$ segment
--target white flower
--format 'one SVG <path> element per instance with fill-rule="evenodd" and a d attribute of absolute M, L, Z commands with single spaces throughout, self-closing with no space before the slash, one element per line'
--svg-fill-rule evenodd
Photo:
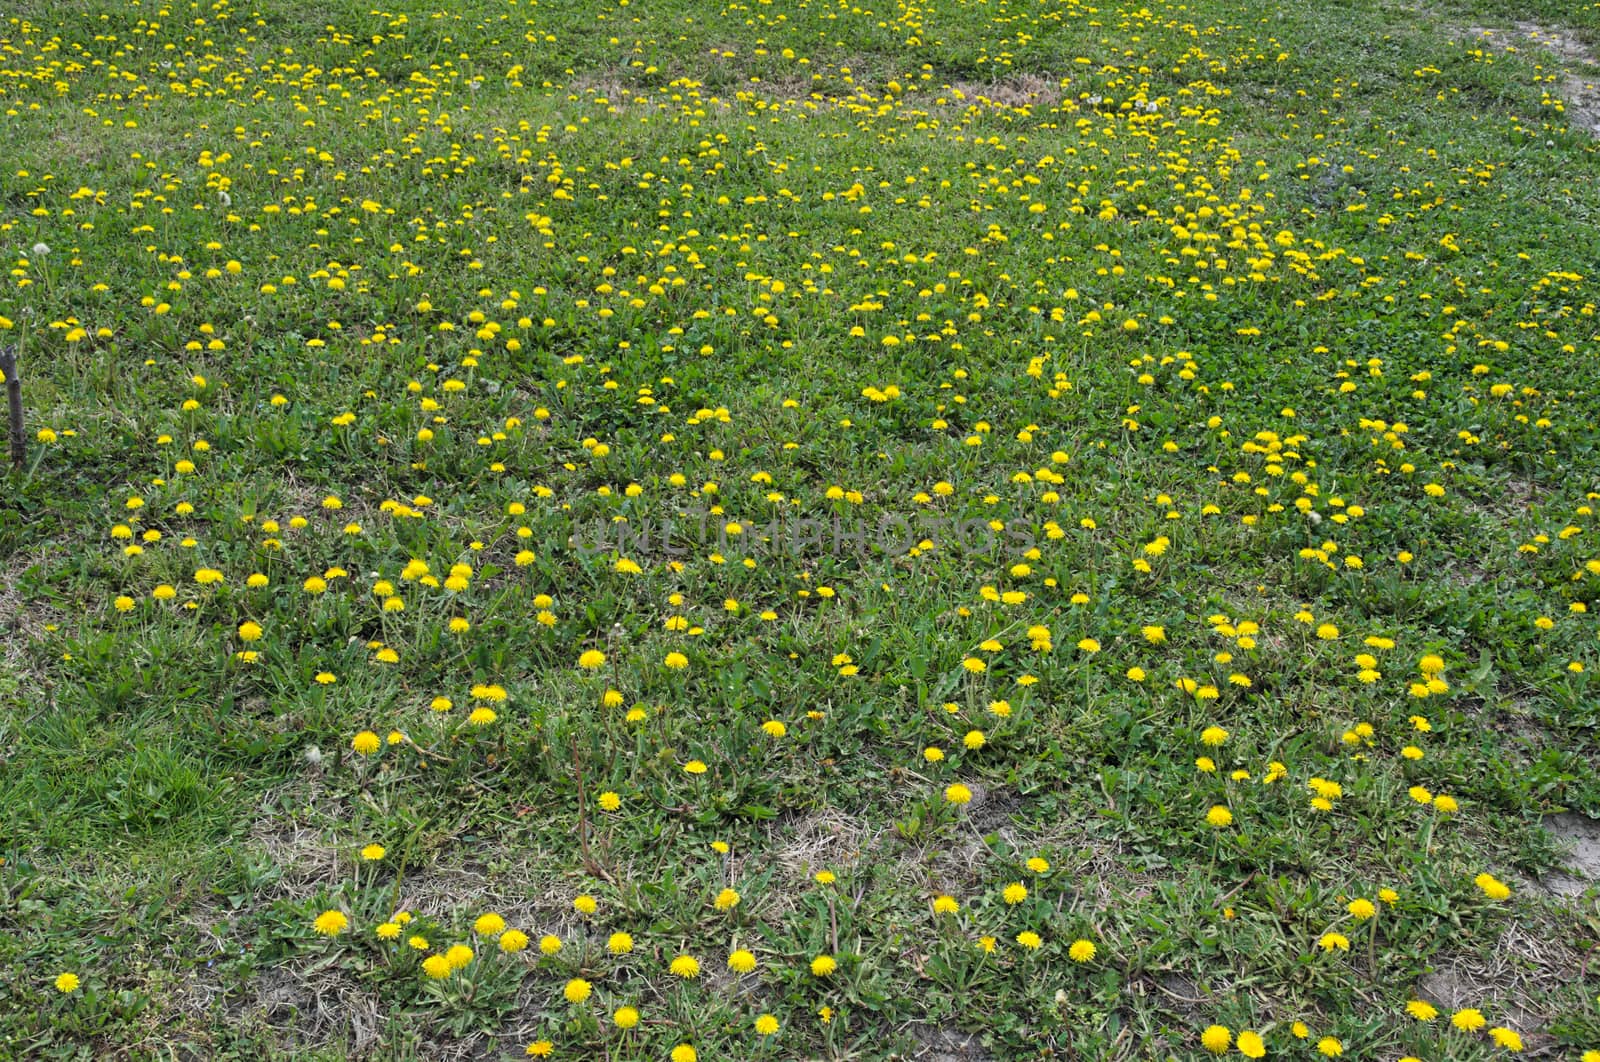
<path fill-rule="evenodd" d="M 50 253 L 50 249 L 48 245 L 42 242 L 33 245 L 32 250 L 33 255 L 37 257 L 44 257 Z"/>

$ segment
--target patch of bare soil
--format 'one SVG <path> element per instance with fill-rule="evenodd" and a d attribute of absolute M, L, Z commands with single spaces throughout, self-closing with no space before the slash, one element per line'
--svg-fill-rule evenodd
<path fill-rule="evenodd" d="M 776 863 L 792 881 L 802 882 L 819 870 L 848 870 L 873 854 L 886 838 L 876 833 L 861 819 L 847 814 L 835 808 L 827 808 L 791 822 L 778 842 Z"/>
<path fill-rule="evenodd" d="M 983 1050 L 977 1035 L 965 1033 L 950 1027 L 940 1026 L 914 1025 L 908 1030 L 917 1045 L 908 1057 L 919 1062 L 988 1062 L 991 1056 Z"/>
<path fill-rule="evenodd" d="M 250 1010 L 273 1029 L 292 1031 L 292 1046 L 304 1049 L 320 1048 L 335 1044 L 343 1045 L 352 1057 L 367 1057 L 378 1045 L 383 1025 L 381 1009 L 375 997 L 351 985 L 339 972 L 319 970 L 303 973 L 281 968 L 264 970 L 257 982 L 257 998 Z"/>
<path fill-rule="evenodd" d="M 967 99 L 1008 108 L 1024 107 L 1052 106 L 1061 102 L 1065 94 L 1064 85 L 1056 80 L 1037 75 L 1023 74 L 983 83 L 965 81 L 952 83 L 949 87 L 952 92 L 958 92 Z"/>
<path fill-rule="evenodd" d="M 1459 27 L 1457 34 L 1516 55 L 1528 50 L 1542 51 L 1562 65 L 1558 90 L 1564 106 L 1564 115 L 1571 127 L 1600 139 L 1600 71 L 1600 59 L 1573 34 L 1565 29 L 1519 20 L 1510 30 L 1482 27 Z M 1580 72 L 1573 67 L 1588 68 Z"/>
<path fill-rule="evenodd" d="M 1581 896 L 1591 888 L 1600 888 L 1600 821 L 1576 812 L 1569 812 L 1546 817 L 1543 827 L 1570 848 L 1565 871 L 1555 871 L 1544 876 L 1542 884 L 1558 896 L 1573 898 Z"/>
<path fill-rule="evenodd" d="M 1434 969 L 1417 980 L 1416 995 L 1446 1011 L 1479 1006 L 1485 998 L 1493 998 L 1505 1024 L 1523 1035 L 1530 1051 L 1536 1051 L 1550 1041 L 1542 1032 L 1554 1016 L 1549 1000 L 1580 975 L 1582 957 L 1547 927 L 1517 921 L 1510 923 L 1494 946 L 1472 954 L 1455 953 L 1441 957 Z"/>

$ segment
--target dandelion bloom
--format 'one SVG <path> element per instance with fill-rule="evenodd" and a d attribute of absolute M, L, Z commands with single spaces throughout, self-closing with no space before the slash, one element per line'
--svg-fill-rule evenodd
<path fill-rule="evenodd" d="M 548 1057 L 552 1055 L 554 1051 L 554 1046 L 552 1042 L 548 1040 L 540 1040 L 530 1043 L 526 1049 L 526 1055 L 530 1057 Z"/>
<path fill-rule="evenodd" d="M 743 974 L 752 972 L 756 968 L 757 960 L 753 953 L 745 949 L 736 949 L 729 954 L 727 961 L 728 967 L 735 972 Z"/>
<path fill-rule="evenodd" d="M 1068 954 L 1072 961 L 1080 963 L 1087 963 L 1093 960 L 1097 953 L 1096 945 L 1091 941 L 1084 939 L 1080 939 L 1073 942 L 1069 948 Z"/>
<path fill-rule="evenodd" d="M 972 791 L 967 787 L 959 783 L 954 783 L 947 787 L 944 794 L 947 802 L 956 805 L 964 805 L 970 802 L 972 798 Z"/>
<path fill-rule="evenodd" d="M 1476 1008 L 1463 1008 L 1453 1013 L 1451 1017 L 1451 1024 L 1460 1030 L 1467 1032 L 1474 1032 L 1486 1026 L 1486 1019 L 1480 1010 Z"/>
<path fill-rule="evenodd" d="M 439 980 L 446 978 L 453 972 L 450 962 L 444 955 L 436 954 L 427 957 L 422 964 L 422 968 L 425 974 L 432 979 Z"/>
<path fill-rule="evenodd" d="M 741 901 L 741 896 L 737 891 L 731 888 L 724 888 L 714 899 L 713 904 L 719 910 L 729 910 L 737 906 Z"/>
<path fill-rule="evenodd" d="M 1264 1041 L 1260 1034 L 1252 1030 L 1244 1030 L 1239 1033 L 1236 1042 L 1237 1048 L 1241 1054 L 1250 1059 L 1260 1059 L 1266 1055 L 1266 1049 Z"/>
<path fill-rule="evenodd" d="M 1504 1027 L 1493 1027 L 1488 1030 L 1489 1035 L 1497 1045 L 1509 1051 L 1520 1052 L 1524 1046 L 1520 1035 L 1511 1029 Z"/>
<path fill-rule="evenodd" d="M 1431 1022 L 1438 1016 L 1438 1010 L 1431 1004 L 1423 1000 L 1411 1000 L 1406 1005 L 1406 1011 L 1413 1018 L 1421 1022 Z"/>
<path fill-rule="evenodd" d="M 757 1017 L 754 1024 L 755 1031 L 761 1036 L 770 1036 L 778 1032 L 780 1027 L 778 1020 L 769 1014 L 762 1014 Z"/>
<path fill-rule="evenodd" d="M 1228 807 L 1221 805 L 1215 805 L 1207 811 L 1206 820 L 1208 824 L 1215 828 L 1221 829 L 1231 825 L 1233 821 L 1233 815 Z"/>
<path fill-rule="evenodd" d="M 634 946 L 634 941 L 631 935 L 625 932 L 619 931 L 611 934 L 608 939 L 607 946 L 609 952 L 614 955 L 621 955 L 630 953 Z"/>
<path fill-rule="evenodd" d="M 818 977 L 824 977 L 832 974 L 837 968 L 836 960 L 829 955 L 821 955 L 812 959 L 810 966 L 811 973 Z"/>
<path fill-rule="evenodd" d="M 457 944 L 449 948 L 445 954 L 445 958 L 453 970 L 462 970 L 473 961 L 474 954 L 471 948 L 463 944 Z"/>
<path fill-rule="evenodd" d="M 1488 872 L 1480 873 L 1473 881 L 1488 898 L 1498 901 L 1507 899 L 1511 894 L 1511 889 Z"/>
<path fill-rule="evenodd" d="M 366 845 L 362 848 L 360 853 L 363 860 L 371 862 L 380 861 L 386 856 L 386 849 L 381 845 L 374 843 Z"/>
<path fill-rule="evenodd" d="M 69 994 L 77 990 L 81 983 L 79 978 L 74 972 L 62 972 L 54 979 L 54 987 L 63 994 Z"/>
<path fill-rule="evenodd" d="M 1204 1048 L 1214 1054 L 1221 1055 L 1227 1051 L 1232 1041 L 1231 1031 L 1224 1025 L 1214 1024 L 1205 1029 L 1201 1034 L 1201 1043 Z"/>
<path fill-rule="evenodd" d="M 1336 1037 L 1326 1036 L 1318 1040 L 1316 1047 L 1321 1054 L 1327 1057 L 1340 1057 L 1343 1053 L 1343 1045 Z"/>
<path fill-rule="evenodd" d="M 330 909 L 317 916 L 314 922 L 314 927 L 317 933 L 330 937 L 338 935 L 348 927 L 349 922 L 348 918 L 342 911 Z"/>
<path fill-rule="evenodd" d="M 1023 931 L 1016 936 L 1016 942 L 1021 946 L 1031 951 L 1038 950 L 1042 945 L 1042 939 L 1037 933 L 1030 931 Z"/>
<path fill-rule="evenodd" d="M 587 670 L 596 670 L 604 666 L 606 659 L 605 654 L 598 650 L 591 649 L 581 654 L 578 660 L 578 667 Z"/>
<path fill-rule="evenodd" d="M 590 997 L 592 990 L 591 983 L 581 978 L 573 978 L 566 983 L 563 993 L 568 1002 L 574 1004 L 580 1004 L 584 1002 Z"/>
<path fill-rule="evenodd" d="M 638 1025 L 640 1018 L 639 1010 L 630 1006 L 621 1006 L 613 1013 L 612 1020 L 617 1027 L 626 1030 L 631 1029 Z"/>
<path fill-rule="evenodd" d="M 365 730 L 356 734 L 352 740 L 351 747 L 357 753 L 364 756 L 376 753 L 382 746 L 382 742 L 376 733 L 369 730 Z"/>
<path fill-rule="evenodd" d="M 500 936 L 498 944 L 502 951 L 509 954 L 514 954 L 520 952 L 526 948 L 529 942 L 528 934 L 516 929 L 508 929 Z"/>
<path fill-rule="evenodd" d="M 474 931 L 480 936 L 494 936 L 504 931 L 506 924 L 502 916 L 496 913 L 490 912 L 478 917 L 474 923 Z"/>
<path fill-rule="evenodd" d="M 674 958 L 669 967 L 669 971 L 672 975 L 685 979 L 694 979 L 700 975 L 700 965 L 694 957 L 686 954 L 682 954 Z"/>

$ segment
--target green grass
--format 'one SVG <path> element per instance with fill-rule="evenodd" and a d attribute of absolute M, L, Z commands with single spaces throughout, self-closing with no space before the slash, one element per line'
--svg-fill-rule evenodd
<path fill-rule="evenodd" d="M 1259 1033 L 1272 1058 L 1485 1059 L 1506 1055 L 1486 1027 L 1514 1030 L 1542 1058 L 1600 1050 L 1600 897 L 1568 843 L 1600 815 L 1596 328 L 1600 150 L 1561 110 L 1594 66 L 1516 37 L 1522 19 L 1596 46 L 1600 5 L 1161 3 L 694 3 L 196 4 L 24 4 L 0 27 L 2 338 L 19 349 L 31 451 L 0 502 L 0 1034 L 12 1058 L 502 1058 L 543 1042 L 573 1058 L 835 1058 L 1204 1058 L 1207 1027 Z M 505 953 L 473 923 L 493 911 L 532 942 Z M 472 961 L 437 979 L 422 964 L 465 942 Z M 1449 1027 L 1470 1006 L 1486 1030 Z"/>

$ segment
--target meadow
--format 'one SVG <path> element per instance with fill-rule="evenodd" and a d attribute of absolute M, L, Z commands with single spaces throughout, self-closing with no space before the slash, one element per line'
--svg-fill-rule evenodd
<path fill-rule="evenodd" d="M 28 453 L 0 479 L 0 1059 L 1171 1059 L 1600 1060 L 1600 321 L 1600 3 L 1557 0 L 710 0 L 328 0 L 24 0 L 0 13 L 0 342 L 17 353 Z"/>

